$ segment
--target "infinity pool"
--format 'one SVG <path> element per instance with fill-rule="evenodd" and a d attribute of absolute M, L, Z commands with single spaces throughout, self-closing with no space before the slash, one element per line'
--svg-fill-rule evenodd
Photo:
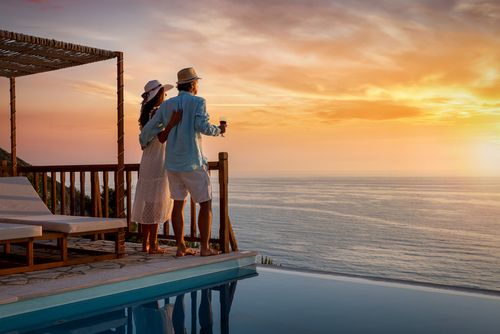
<path fill-rule="evenodd" d="M 0 332 L 37 333 L 269 333 L 500 333 L 500 296 L 377 281 L 305 272 L 251 266 L 152 287 L 34 312 L 0 320 Z"/>

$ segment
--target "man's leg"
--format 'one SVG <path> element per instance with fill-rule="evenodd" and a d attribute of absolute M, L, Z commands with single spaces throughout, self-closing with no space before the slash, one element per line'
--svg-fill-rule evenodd
<path fill-rule="evenodd" d="M 220 253 L 215 250 L 210 249 L 209 242 L 211 235 L 212 215 L 212 211 L 211 200 L 200 203 L 200 209 L 198 219 L 198 227 L 199 227 L 201 243 L 200 244 L 200 252 L 201 256 L 205 256 L 216 255 Z"/>
<path fill-rule="evenodd" d="M 182 247 L 184 244 L 184 210 L 185 200 L 174 200 L 174 204 L 172 214 L 172 222 L 174 234 L 176 239 L 177 247 L 177 256 L 182 255 L 178 253 L 183 251 Z"/>
<path fill-rule="evenodd" d="M 172 214 L 172 223 L 177 245 L 177 255 L 178 257 L 186 255 L 195 255 L 194 251 L 190 249 L 185 245 L 184 236 L 184 210 L 185 200 L 174 200 L 174 204 Z"/>

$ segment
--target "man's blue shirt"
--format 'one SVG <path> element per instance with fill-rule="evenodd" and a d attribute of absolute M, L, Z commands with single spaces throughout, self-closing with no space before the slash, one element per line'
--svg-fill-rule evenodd
<path fill-rule="evenodd" d="M 204 98 L 196 96 L 188 92 L 180 91 L 178 96 L 169 99 L 161 104 L 158 110 L 142 129 L 139 138 L 142 147 L 144 147 L 156 136 L 163 130 L 168 123 L 175 110 L 183 109 L 182 119 L 170 132 L 167 140 L 166 149 L 166 160 L 165 165 L 166 169 L 179 172 L 189 172 L 200 168 L 207 163 L 206 159 L 203 155 L 202 148 L 201 134 L 216 136 L 220 134 L 220 128 L 209 123 L 209 116 L 206 110 L 206 103 Z"/>

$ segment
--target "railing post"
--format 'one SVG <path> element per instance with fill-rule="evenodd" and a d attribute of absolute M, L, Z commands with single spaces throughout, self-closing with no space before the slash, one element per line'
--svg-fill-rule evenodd
<path fill-rule="evenodd" d="M 109 218 L 109 178 L 108 171 L 104 171 L 103 174 L 103 178 L 104 198 L 104 217 Z"/>
<path fill-rule="evenodd" d="M 57 187 L 56 172 L 52 170 L 51 175 L 51 210 L 53 214 L 56 214 L 57 212 L 57 208 L 56 210 L 57 204 Z"/>
<path fill-rule="evenodd" d="M 229 244 L 229 225 L 228 202 L 228 152 L 219 152 L 219 188 L 220 196 L 220 221 L 219 236 L 220 250 L 224 253 L 230 253 Z"/>
<path fill-rule="evenodd" d="M 65 215 L 66 213 L 66 196 L 65 177 L 65 173 L 66 172 L 62 171 L 60 173 L 60 182 L 61 186 L 60 195 L 60 213 L 61 215 Z"/>
<path fill-rule="evenodd" d="M 127 206 L 126 210 L 127 220 L 127 226 L 130 226 L 131 222 L 132 202 L 132 196 L 131 198 L 132 190 L 132 178 L 131 171 L 126 171 L 126 200 Z"/>
<path fill-rule="evenodd" d="M 75 174 L 72 170 L 70 173 L 70 215 L 74 216 L 75 214 L 76 216 L 76 200 L 75 181 Z"/>

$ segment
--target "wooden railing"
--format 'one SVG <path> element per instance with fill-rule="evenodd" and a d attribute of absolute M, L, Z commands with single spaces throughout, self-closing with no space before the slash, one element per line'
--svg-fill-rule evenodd
<path fill-rule="evenodd" d="M 103 217 L 116 217 L 116 209 L 119 203 L 115 195 L 114 186 L 117 182 L 118 174 L 118 166 L 114 164 L 103 164 L 101 165 L 68 165 L 46 166 L 17 166 L 18 175 L 28 177 L 36 190 L 49 209 L 54 213 L 65 215 L 73 215 Z M 211 243 L 218 243 L 221 250 L 225 253 L 238 250 L 237 244 L 228 214 L 228 156 L 226 152 L 219 152 L 219 161 L 209 162 L 209 170 L 218 172 L 220 221 L 219 230 L 219 237 L 210 239 Z M 140 233 L 140 226 L 131 221 L 133 174 L 138 177 L 139 171 L 139 164 L 125 164 L 125 172 L 126 188 L 125 193 L 127 226 L 128 234 L 132 235 Z M 197 230 L 196 204 L 190 200 L 190 234 L 185 236 L 185 240 L 193 242 L 200 242 Z M 163 223 L 163 233 L 158 236 L 163 239 L 175 240 L 174 236 L 169 233 L 169 221 Z M 0 168 L 0 176 L 11 176 L 11 170 L 6 161 L 2 161 Z M 90 184 L 90 196 L 88 196 L 86 186 Z M 113 180 L 113 187 L 110 186 L 110 180 Z"/>

